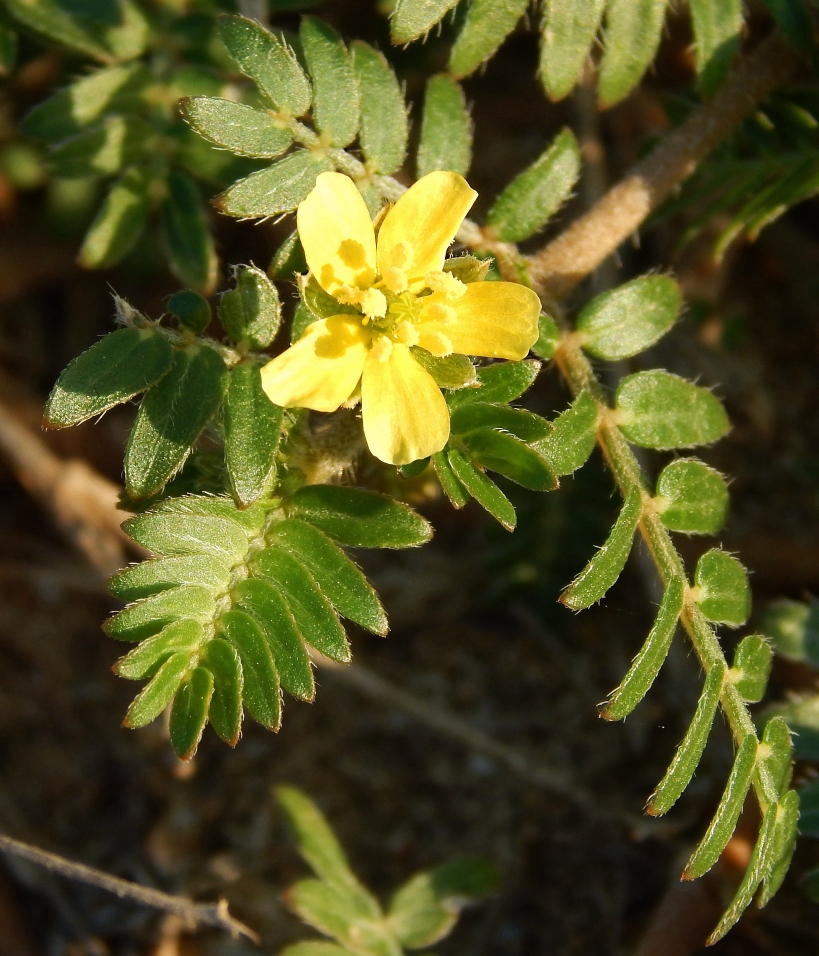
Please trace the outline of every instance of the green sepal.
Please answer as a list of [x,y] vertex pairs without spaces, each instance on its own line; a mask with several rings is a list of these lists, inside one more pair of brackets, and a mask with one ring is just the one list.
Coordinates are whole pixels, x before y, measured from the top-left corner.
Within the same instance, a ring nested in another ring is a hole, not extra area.
[[194,290],[187,289],[179,291],[172,295],[168,302],[168,311],[177,318],[182,326],[197,335],[204,333],[211,321],[212,315],[210,306],[206,298]]
[[561,332],[554,318],[543,313],[539,316],[538,323],[539,336],[531,350],[534,354],[547,361],[553,358],[560,344]]
[[440,21],[458,0],[398,0],[390,18],[390,26],[392,41],[396,44],[405,44],[426,34],[434,25]]
[[772,664],[773,651],[767,640],[761,635],[749,635],[742,639],[736,650],[731,677],[736,688],[745,701],[752,703],[759,702],[764,695]]
[[388,175],[396,171],[402,164],[406,155],[408,135],[408,123],[406,107],[400,85],[389,63],[381,53],[362,41],[355,41],[351,46],[352,61],[359,88],[361,117],[359,140],[364,156],[377,172]]
[[359,569],[330,538],[307,522],[291,517],[274,525],[268,536],[270,543],[289,552],[309,571],[319,588],[340,615],[383,637],[388,631],[387,617],[375,591]]
[[250,505],[269,490],[275,480],[276,470],[276,456],[281,433],[283,410],[268,399],[262,388],[260,371],[257,365],[246,363],[231,369],[228,389],[223,407],[224,423],[225,461],[233,493],[242,506]]
[[190,664],[190,654],[183,652],[179,652],[168,658],[148,684],[136,697],[129,708],[123,722],[124,727],[139,728],[151,723],[170,703],[189,670]]
[[291,324],[290,333],[290,345],[295,344],[301,337],[309,326],[319,319],[305,304],[303,301],[298,301]]
[[312,275],[308,274],[297,276],[297,283],[302,303],[307,307],[314,316],[321,318],[326,318],[341,314],[362,315],[354,306],[343,304],[324,290]]
[[453,449],[448,452],[447,461],[454,476],[463,488],[508,531],[513,531],[516,525],[517,517],[513,506],[503,492],[458,449]]
[[304,519],[340,543],[352,547],[397,548],[416,547],[427,542],[432,537],[432,528],[429,522],[407,506],[385,495],[359,489],[329,485],[311,485],[299,489],[293,496],[289,505],[290,516]]
[[438,357],[424,349],[414,345],[411,350],[413,356],[416,360],[432,377],[439,387],[456,389],[473,385],[477,380],[477,375],[475,367],[470,359],[466,355],[454,354],[443,357]]
[[536,442],[549,434],[551,427],[546,420],[527,410],[514,408],[504,405],[475,401],[460,405],[453,409],[450,421],[452,435],[463,435],[484,428],[500,429],[509,433],[524,442]]
[[541,363],[536,360],[526,360],[521,362],[500,362],[477,369],[480,388],[466,389],[450,393],[447,397],[449,407],[454,408],[463,402],[472,401],[495,404],[503,404],[511,402],[518,398],[532,386],[541,368]]
[[169,254],[171,270],[184,284],[207,294],[213,290],[217,280],[218,261],[204,206],[196,183],[185,173],[173,170],[167,180],[168,192],[161,209],[164,239]]
[[293,231],[275,253],[268,270],[270,278],[276,280],[292,280],[294,275],[308,271],[303,248],[297,231]]
[[134,601],[173,587],[188,584],[200,585],[216,593],[226,590],[229,580],[230,560],[210,554],[190,554],[182,556],[164,557],[141,562],[118,573],[108,584],[110,592],[124,601]]
[[143,120],[134,116],[113,116],[76,134],[56,145],[49,154],[49,164],[55,174],[64,178],[82,178],[113,175],[140,158],[146,151],[154,134],[153,128]]
[[293,50],[254,20],[239,15],[226,15],[219,18],[217,25],[219,36],[231,56],[245,75],[254,81],[262,93],[266,95],[278,109],[287,109],[295,117],[303,116],[309,109],[312,99],[311,85]]
[[195,754],[208,719],[208,713],[214,690],[214,677],[209,669],[200,666],[193,669],[177,690],[170,713],[169,732],[171,743],[175,753],[181,760],[188,760]]
[[132,248],[143,232],[153,203],[152,188],[154,177],[148,168],[135,166],[128,168],[109,190],[86,233],[78,257],[78,263],[85,268],[94,269],[108,268],[118,263]]
[[719,400],[708,390],[662,370],[635,373],[624,378],[616,391],[615,404],[621,415],[620,427],[627,440],[639,446],[665,450],[709,444],[724,436],[729,428],[728,418]]
[[317,155],[305,149],[301,149],[263,169],[259,170],[236,182],[213,200],[214,204],[222,213],[237,218],[265,218],[291,212],[304,200],[314,187],[319,174],[333,169],[333,163],[326,157]]
[[107,635],[118,640],[137,642],[153,636],[169,625],[179,620],[189,620],[204,623],[210,621],[215,610],[215,597],[212,591],[197,585],[182,585],[149,596],[123,609],[105,622],[103,629]]
[[478,258],[472,255],[466,254],[447,258],[444,263],[443,271],[453,275],[465,284],[484,281],[487,277],[493,262],[492,258]]
[[281,707],[279,678],[269,645],[259,625],[253,617],[243,610],[234,609],[223,614],[218,621],[218,631],[224,639],[236,649],[240,660],[243,678],[243,702],[251,716],[264,727],[277,732],[281,723]]
[[607,0],[605,23],[606,48],[599,67],[598,94],[601,107],[607,108],[622,100],[637,84],[654,58],[660,39],[668,0]]
[[595,555],[586,567],[563,593],[560,598],[561,603],[574,610],[580,610],[588,607],[600,600],[620,576],[631,550],[633,540],[642,512],[642,492],[637,488],[632,488],[628,493],[622,508],[606,542]]
[[668,529],[693,534],[716,534],[724,525],[727,516],[729,497],[726,482],[720,473],[696,459],[677,459],[668,465],[659,476],[656,493],[660,519]]
[[580,153],[578,144],[573,132],[566,127],[553,141],[543,154],[531,165],[511,182],[490,209],[487,221],[503,242],[519,242],[529,238],[541,229],[568,198],[579,176],[580,168]]
[[273,159],[284,153],[292,143],[292,136],[286,126],[268,113],[248,105],[217,97],[201,96],[192,96],[181,99],[179,107],[184,118],[193,129],[207,141],[240,156]]
[[327,135],[332,146],[345,147],[354,140],[359,128],[359,98],[357,82],[345,47],[337,33],[328,25],[315,17],[305,16],[302,20],[299,34],[305,61],[313,81],[313,118],[318,129]]
[[142,402],[126,448],[124,468],[127,492],[134,498],[146,498],[158,492],[179,471],[198,437],[220,406],[228,383],[228,371],[220,355],[211,348],[195,345],[175,352],[172,368],[148,393]]
[[174,353],[167,338],[155,329],[123,328],[107,335],[70,363],[60,376],[46,403],[44,415],[47,426],[61,428],[78,424],[132,398],[156,383],[167,374],[173,363]]
[[435,170],[450,170],[465,177],[470,167],[472,148],[472,123],[463,92],[459,84],[445,74],[438,74],[430,77],[426,88],[420,138],[417,152],[416,167],[417,179]]
[[442,451],[431,455],[432,464],[442,489],[452,505],[457,509],[463,508],[470,498],[468,493],[455,474],[447,458]]
[[475,71],[479,66],[493,55],[524,15],[529,4],[528,0],[474,0],[467,9],[466,15],[450,56],[449,71],[456,78],[462,78]]
[[577,396],[570,407],[560,414],[551,424],[551,433],[535,443],[534,447],[547,461],[558,476],[571,474],[585,464],[595,447],[599,414],[597,403],[589,392],[584,391]]
[[273,585],[258,579],[247,579],[233,588],[232,597],[236,604],[250,613],[261,627],[270,646],[282,686],[288,693],[301,700],[312,701],[315,695],[315,684],[310,660],[301,635],[292,614],[281,592]]
[[598,358],[615,361],[632,357],[652,346],[669,330],[676,320],[682,305],[682,296],[677,282],[665,276],[654,275],[642,277],[595,297],[581,312],[577,321],[577,330],[582,334],[582,345],[585,351]]
[[582,3],[577,3],[572,0],[544,0],[542,8],[543,16],[539,66],[539,74],[548,96],[555,101],[567,96],[581,77],[600,24],[606,0],[586,0]]
[[220,638],[209,640],[201,659],[202,666],[207,667],[213,676],[214,687],[209,710],[209,719],[217,735],[225,742],[232,747],[237,744],[241,734],[243,689],[244,683],[241,660],[235,646]]
[[350,646],[344,630],[332,605],[306,567],[290,553],[277,548],[268,548],[257,555],[254,560],[254,573],[280,590],[285,599],[303,639],[322,654],[340,663],[348,663],[351,658]]
[[698,589],[697,604],[704,615],[711,621],[736,627],[745,623],[750,615],[751,605],[750,587],[746,570],[735,557],[719,549],[712,549],[701,556],[697,564],[695,574],[695,584]]
[[194,620],[176,620],[169,624],[159,633],[143,641],[126,655],[119,659],[113,667],[113,671],[120,677],[131,680],[140,680],[152,677],[165,661],[174,654],[183,651],[191,654],[204,640],[204,631],[202,623]]
[[558,484],[556,476],[545,459],[533,448],[513,435],[489,428],[480,428],[468,432],[461,439],[473,461],[490,470],[495,471],[522,486],[537,491],[545,491],[554,490]]

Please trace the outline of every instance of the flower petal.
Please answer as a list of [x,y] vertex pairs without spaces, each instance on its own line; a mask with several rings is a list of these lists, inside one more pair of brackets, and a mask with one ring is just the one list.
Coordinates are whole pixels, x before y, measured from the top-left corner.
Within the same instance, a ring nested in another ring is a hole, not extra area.
[[302,407],[325,412],[335,411],[351,396],[361,377],[368,351],[368,336],[358,319],[338,314],[311,324],[297,343],[265,365],[261,371],[263,389],[272,402],[283,407]]
[[418,325],[419,345],[433,351],[424,341],[439,342],[442,337],[450,343],[454,353],[517,360],[523,359],[538,337],[539,298],[533,291],[519,284],[506,282],[487,281],[468,284],[466,294],[448,304],[455,313],[455,318],[444,323],[433,319],[424,322],[424,312]]
[[378,270],[383,276],[389,268],[397,268],[416,281],[409,286],[415,291],[424,286],[417,281],[428,273],[442,270],[446,251],[477,195],[464,178],[453,172],[435,171],[423,177],[402,195],[384,219],[378,234]]
[[395,342],[386,360],[380,360],[375,350],[368,355],[362,379],[362,406],[364,433],[370,451],[380,460],[395,465],[404,465],[439,451],[444,447],[449,436],[449,415],[447,405],[439,388],[433,379],[413,358],[408,347]]
[[325,172],[318,176],[315,187],[298,207],[297,216],[298,231],[310,271],[325,291],[332,295],[344,285],[366,290],[375,279],[376,253],[373,225],[364,200],[351,179],[341,173]]

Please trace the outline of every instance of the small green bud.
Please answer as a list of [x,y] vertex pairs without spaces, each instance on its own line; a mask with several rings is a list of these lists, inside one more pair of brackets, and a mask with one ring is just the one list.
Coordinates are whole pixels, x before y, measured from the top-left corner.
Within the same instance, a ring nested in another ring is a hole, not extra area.
[[168,302],[168,311],[178,319],[182,326],[196,334],[201,334],[206,330],[212,318],[210,306],[206,299],[200,294],[192,290],[181,290],[173,295]]

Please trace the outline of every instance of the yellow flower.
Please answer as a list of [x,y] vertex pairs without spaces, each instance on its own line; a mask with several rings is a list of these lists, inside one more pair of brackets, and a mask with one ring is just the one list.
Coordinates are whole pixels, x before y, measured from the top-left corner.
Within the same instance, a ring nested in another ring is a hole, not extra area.
[[400,466],[442,450],[449,436],[449,411],[439,387],[413,356],[411,348],[416,345],[440,357],[451,353],[521,360],[536,340],[540,304],[535,292],[512,282],[463,283],[443,269],[446,251],[477,195],[460,175],[437,170],[414,184],[385,215],[377,239],[366,205],[354,183],[347,176],[333,172],[321,173],[311,194],[298,206],[298,230],[310,272],[321,287],[339,302],[357,310],[314,321],[294,345],[262,368],[264,392],[278,405],[332,412],[352,399],[360,385],[364,433],[370,451],[382,461]]

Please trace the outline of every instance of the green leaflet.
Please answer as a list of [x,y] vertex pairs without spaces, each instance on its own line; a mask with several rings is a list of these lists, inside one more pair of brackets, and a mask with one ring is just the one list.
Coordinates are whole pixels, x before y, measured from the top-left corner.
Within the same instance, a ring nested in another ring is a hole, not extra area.
[[391,36],[394,43],[399,44],[405,44],[426,34],[456,4],[457,0],[397,0],[390,22]]
[[432,529],[429,523],[410,508],[384,495],[358,489],[329,485],[312,485],[301,488],[293,495],[289,507],[290,516],[302,518],[342,544],[354,547],[404,548],[418,546],[431,539]]
[[176,693],[171,710],[169,725],[170,738],[175,753],[183,760],[189,760],[196,751],[208,719],[209,706],[214,692],[214,679],[210,670],[204,667],[196,667],[183,681]]
[[293,51],[275,36],[255,21],[242,16],[226,15],[218,20],[218,30],[221,40],[244,74],[252,79],[263,93],[269,98],[278,109],[287,110],[295,117],[303,116],[310,108],[312,97],[311,86]]
[[229,579],[230,561],[226,556],[220,557],[210,554],[194,553],[187,555],[159,558],[142,562],[118,573],[107,585],[111,593],[123,600],[132,601],[184,584],[200,585],[216,593],[226,590]]
[[763,888],[758,898],[758,904],[760,908],[764,907],[777,892],[785,878],[793,855],[797,838],[799,834],[800,800],[797,791],[788,791],[780,802],[774,827],[769,861],[763,880]]
[[466,433],[461,440],[467,449],[472,460],[484,467],[497,472],[526,488],[539,491],[554,490],[557,486],[557,479],[547,462],[537,451],[513,435],[489,428],[479,428]]
[[414,345],[411,349],[413,356],[424,369],[428,371],[438,385],[442,388],[461,388],[473,385],[477,382],[477,375],[475,367],[467,356],[454,353],[444,357],[433,356],[430,352]]
[[491,404],[477,401],[456,406],[451,415],[451,430],[453,434],[462,435],[484,428],[501,429],[525,442],[536,442],[546,436],[550,430],[550,424],[541,417],[523,409],[513,408],[507,405]]
[[151,723],[170,703],[188,671],[190,663],[190,655],[184,652],[179,652],[170,657],[162,666],[150,682],[136,697],[127,711],[123,724],[130,728],[139,728]]
[[580,170],[580,155],[578,143],[572,131],[566,127],[552,142],[543,154],[530,166],[510,183],[489,211],[487,220],[502,241],[518,242],[528,238],[540,230],[568,198],[578,178]]
[[561,603],[574,610],[580,610],[588,607],[600,600],[619,577],[624,567],[632,546],[633,539],[642,513],[642,494],[638,488],[632,488],[629,492],[618,517],[606,542],[576,579],[563,593],[560,598]]
[[665,468],[658,479],[656,504],[663,524],[671,530],[701,534],[716,534],[723,526],[726,520],[729,500],[727,485],[722,475],[714,469],[695,459],[676,459]]
[[728,418],[720,402],[707,390],[661,369],[626,376],[618,387],[615,398],[616,407],[621,413],[620,427],[627,440],[639,446],[665,450],[709,444],[724,436],[729,428]]
[[767,640],[762,635],[749,635],[742,639],[736,650],[733,668],[730,674],[733,683],[744,700],[751,703],[759,702],[764,695],[772,664],[773,650]]
[[806,661],[815,667],[819,661],[819,601],[795,601],[788,599],[780,599],[770,603],[764,611],[760,624],[762,632],[770,637],[777,654],[789,660],[800,662]]
[[280,438],[283,410],[271,402],[262,389],[260,371],[257,365],[243,364],[232,369],[223,411],[224,419],[225,461],[233,492],[237,500],[243,505],[250,505],[266,492],[275,480],[276,470],[276,456]]
[[683,606],[686,584],[682,578],[675,577],[668,584],[652,629],[622,682],[601,711],[601,716],[608,720],[618,720],[626,718],[641,701],[652,685],[667,656]]
[[742,0],[690,0],[694,34],[697,72],[701,92],[707,95],[713,94],[722,82],[739,48],[743,23]]
[[577,329],[581,333],[583,348],[595,357],[614,361],[632,357],[650,347],[668,331],[676,320],[682,305],[682,297],[678,284],[668,277],[655,275],[642,277],[598,296],[582,310],[577,321]]
[[143,641],[114,665],[114,672],[124,679],[139,680],[152,676],[170,656],[179,652],[186,652],[191,656],[204,639],[204,630],[201,622],[183,619],[174,621],[168,625],[158,634]]
[[64,178],[83,178],[116,174],[124,167],[140,159],[149,147],[155,131],[143,120],[134,116],[113,116],[92,127],[84,130],[56,145],[49,154],[49,164],[55,174]]
[[293,211],[315,186],[316,179],[320,173],[332,170],[333,164],[327,157],[317,156],[307,150],[301,149],[270,166],[236,182],[214,200],[214,204],[224,214],[238,218],[263,218]]
[[599,69],[598,94],[601,107],[610,107],[624,98],[640,80],[653,59],[660,40],[668,0],[607,0],[605,26],[606,48]]
[[426,89],[420,139],[417,153],[416,170],[418,179],[435,170],[451,170],[465,177],[470,167],[472,148],[472,124],[463,92],[459,84],[444,74],[436,74],[429,79]]
[[177,620],[189,620],[205,623],[211,620],[215,610],[215,597],[212,591],[197,585],[182,585],[147,597],[117,613],[104,624],[105,633],[114,639],[137,642],[152,636]]
[[514,530],[517,519],[514,507],[503,493],[485,474],[475,467],[463,453],[457,449],[453,449],[448,452],[447,460],[453,474],[459,484],[508,531]]
[[529,5],[529,0],[473,0],[467,9],[465,19],[452,50],[449,65],[450,73],[457,79],[467,76],[493,55],[507,36],[512,32]]
[[406,155],[408,132],[407,113],[403,95],[397,79],[389,63],[381,53],[362,41],[356,41],[351,46],[352,61],[360,92],[361,125],[359,139],[364,156],[378,172],[388,175],[396,171],[402,164]]
[[315,695],[315,685],[310,660],[301,635],[290,610],[281,592],[271,584],[259,579],[248,579],[241,582],[233,589],[232,596],[235,603],[252,615],[260,626],[270,646],[282,686],[286,691],[301,700],[312,701]]
[[357,950],[382,956],[400,956],[401,950],[380,923],[380,911],[373,915],[366,911],[362,913],[359,900],[343,889],[322,880],[304,879],[289,888],[284,896],[288,906],[304,921],[324,934],[333,936],[349,948],[355,946]]
[[551,425],[552,430],[550,434],[534,443],[534,447],[542,454],[557,475],[568,475],[579,469],[588,459],[595,447],[599,412],[597,404],[591,394],[584,391],[577,396],[570,407],[560,414]]
[[174,356],[170,343],[162,334],[152,329],[124,328],[109,334],[71,362],[61,374],[46,403],[44,417],[49,427],[67,427],[89,419],[133,397],[158,382],[171,368]]
[[213,694],[211,698],[208,715],[211,723],[218,736],[232,747],[238,743],[241,732],[244,680],[240,657],[235,647],[223,639],[217,638],[209,641],[201,658],[202,665],[208,669],[213,677]]
[[718,549],[711,549],[699,559],[695,574],[695,584],[699,591],[697,603],[704,615],[711,621],[732,626],[741,626],[750,616],[751,596],[747,573],[741,563],[733,556]]
[[447,458],[443,452],[437,452],[431,458],[432,464],[442,489],[451,503],[456,509],[460,509],[466,504],[470,497],[464,487],[456,476]]
[[663,779],[648,802],[646,812],[654,817],[667,813],[679,798],[686,788],[698,766],[714,720],[725,678],[725,670],[723,665],[714,665],[706,676],[703,691],[691,722]]
[[793,745],[790,726],[782,716],[775,716],[767,721],[763,735],[763,743],[767,752],[760,760],[760,768],[762,775],[766,776],[768,785],[766,789],[780,795],[786,790],[789,785],[793,767]]
[[168,193],[161,210],[164,236],[173,272],[184,284],[207,294],[213,290],[217,278],[218,262],[213,238],[209,229],[206,214],[198,187],[186,173],[175,171],[168,175]]
[[181,496],[162,499],[153,504],[151,510],[153,514],[165,515],[188,516],[195,515],[210,518],[219,518],[231,523],[241,530],[249,537],[254,537],[261,533],[265,520],[265,511],[260,507],[256,506],[239,510],[231,497],[209,494],[189,494]]
[[182,466],[196,440],[221,403],[228,381],[227,369],[220,355],[211,348],[195,345],[174,353],[173,366],[158,385],[154,386],[143,400],[125,452],[125,479],[128,492],[133,498],[144,498],[158,492]]
[[212,320],[212,313],[207,299],[200,294],[192,290],[181,290],[170,297],[167,307],[169,312],[177,318],[182,326],[197,335],[204,333]]
[[306,272],[307,266],[302,246],[297,231],[293,231],[275,253],[268,270],[268,275],[275,280],[292,280],[295,274]]
[[739,746],[730,775],[717,810],[705,834],[685,867],[683,879],[692,880],[702,876],[714,866],[735,830],[747,794],[750,787],[757,756],[758,742],[754,734],[747,734]]
[[170,556],[176,555],[207,556],[222,562],[228,567],[244,559],[248,546],[247,533],[233,521],[219,516],[201,515],[194,513],[163,513],[154,511],[141,514],[125,521],[122,527],[136,542],[154,553]]
[[318,129],[329,136],[331,144],[337,147],[345,147],[354,140],[359,128],[359,98],[357,82],[344,44],[334,30],[316,17],[306,16],[302,20],[299,34],[306,63],[313,81],[313,117]]
[[518,398],[532,386],[541,368],[541,363],[536,360],[527,360],[520,362],[500,362],[478,369],[478,380],[481,386],[476,389],[464,389],[447,395],[448,403],[452,409],[465,402],[478,401],[485,403],[504,404],[513,401]]
[[271,544],[290,552],[310,573],[321,591],[340,614],[376,634],[386,635],[388,628],[386,615],[376,593],[357,566],[327,536],[307,522],[291,518],[273,525],[269,537]]
[[553,358],[560,344],[561,332],[554,318],[545,314],[540,314],[538,322],[539,337],[530,351],[547,361]]
[[248,711],[263,727],[274,731],[278,730],[281,722],[281,706],[279,680],[270,647],[260,627],[252,616],[241,610],[230,610],[221,616],[218,622],[219,631],[223,638],[236,649],[240,660],[243,679],[243,699]]
[[152,204],[151,188],[154,176],[144,167],[130,167],[114,185],[106,196],[85,236],[78,258],[79,264],[88,269],[108,268],[119,262],[131,249],[144,230]]
[[219,299],[219,318],[226,332],[237,343],[255,351],[266,349],[275,338],[281,323],[281,305],[277,289],[263,271],[252,265],[235,266],[234,276],[235,288],[224,293]]
[[350,647],[344,630],[330,602],[305,566],[291,554],[276,548],[268,548],[257,555],[254,564],[255,573],[281,591],[303,639],[314,648],[339,663],[347,663],[351,658]]
[[270,114],[244,104],[216,97],[194,96],[180,100],[180,109],[185,119],[193,129],[209,142],[229,150],[237,155],[258,158],[275,158],[285,152],[292,142],[292,136],[284,125]]
[[324,940],[306,940],[288,946],[280,952],[280,956],[349,956],[349,951],[347,948],[335,943]]
[[539,72],[546,92],[552,100],[558,100],[568,95],[580,78],[591,51],[591,47],[598,30],[606,0],[586,0],[582,4],[572,0],[544,0]]

